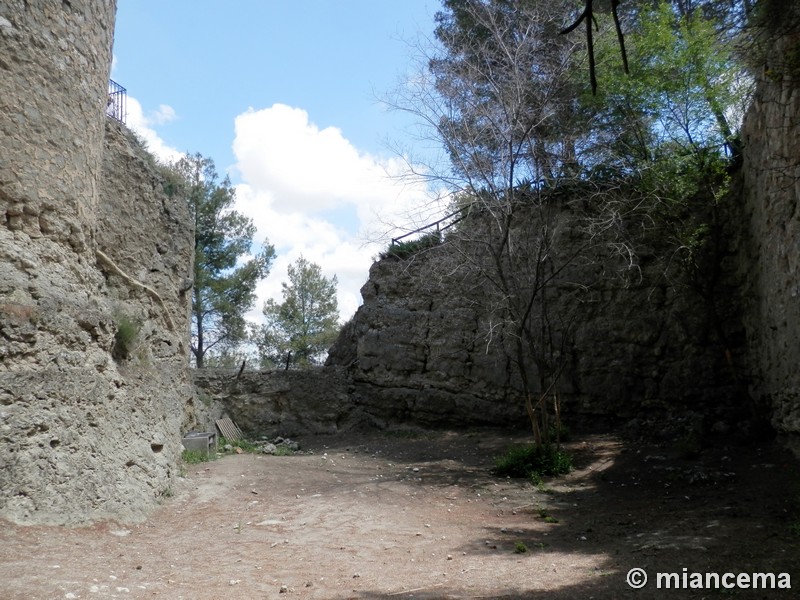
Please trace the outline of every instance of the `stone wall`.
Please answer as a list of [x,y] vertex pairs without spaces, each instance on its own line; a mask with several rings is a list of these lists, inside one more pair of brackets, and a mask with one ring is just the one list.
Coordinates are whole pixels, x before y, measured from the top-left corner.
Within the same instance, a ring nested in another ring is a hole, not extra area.
[[[191,405],[194,393],[188,375],[187,337],[189,305],[184,283],[193,258],[192,226],[187,207],[174,204],[160,190],[160,181],[149,156],[121,126],[106,119],[105,109],[115,10],[114,1],[74,0],[67,2],[44,0],[35,2],[5,2],[0,5],[0,227],[0,516],[21,523],[79,523],[105,518],[128,520],[141,519],[175,478],[182,431],[194,425]],[[122,355],[115,349],[117,333],[124,319],[131,323],[135,334]]]
[[748,229],[745,268],[741,274],[742,283],[748,287],[747,304],[747,339],[754,368],[753,394],[771,409],[773,425],[780,431],[800,433],[800,259],[800,117],[800,7],[795,3],[784,3],[777,22],[767,24],[769,34],[765,64],[760,72],[756,97],[746,117],[742,133],[744,142],[743,185]]
[[[715,210],[716,236],[703,259],[708,277],[694,284],[671,263],[658,260],[658,232],[644,233],[635,240],[640,278],[598,277],[588,265],[571,268],[567,278],[586,287],[577,309],[571,353],[559,391],[570,419],[591,421],[606,418],[673,424],[678,416],[705,431],[745,433],[765,416],[778,432],[800,434],[800,212],[800,6],[787,4],[780,19],[765,24],[763,41],[765,62],[758,76],[756,97],[743,123],[743,161],[733,180],[732,192]],[[456,250],[446,243],[406,260],[388,258],[374,264],[362,293],[364,303],[331,350],[329,364],[347,367],[353,377],[355,397],[376,417],[391,420],[414,420],[429,424],[512,424],[526,421],[514,366],[508,357],[507,337],[487,307],[491,291],[459,275],[458,261],[465,249]],[[613,273],[617,267],[601,252],[591,261],[600,273]],[[574,302],[563,283],[554,282],[559,306]],[[558,251],[568,256],[580,240],[563,239]]]
[[[673,262],[659,260],[653,246],[660,233],[649,231],[633,241],[639,252],[637,268],[624,277],[617,276],[624,263],[600,241],[590,252],[590,260],[567,263],[549,291],[553,321],[572,322],[564,372],[557,389],[568,421],[592,426],[650,415],[660,419],[681,416],[682,421],[700,421],[691,426],[724,429],[738,426],[747,416],[746,401],[725,359],[726,347],[709,321],[707,304],[692,291]],[[459,264],[470,251],[446,238],[444,244],[408,259],[386,258],[374,264],[362,292],[363,304],[329,353],[329,364],[347,367],[353,377],[354,397],[371,414],[388,422],[408,421],[437,426],[489,425],[526,426],[527,420],[519,376],[514,360],[513,344],[500,315],[493,311],[492,287],[459,275]],[[588,239],[576,225],[580,217],[565,205],[554,226],[560,230],[556,246],[560,256],[570,256]],[[735,316],[735,306],[717,306],[724,318],[726,338],[741,340],[741,325]],[[730,297],[729,290],[723,286],[717,294]],[[741,348],[735,347],[732,354],[738,358]]]
[[249,436],[295,436],[303,434],[332,434],[370,423],[371,419],[350,396],[351,384],[345,369],[334,367],[294,371],[245,371],[240,374],[232,369],[204,369],[191,371],[199,401],[205,406],[209,419],[201,425],[204,431],[215,431],[214,420],[228,416]]

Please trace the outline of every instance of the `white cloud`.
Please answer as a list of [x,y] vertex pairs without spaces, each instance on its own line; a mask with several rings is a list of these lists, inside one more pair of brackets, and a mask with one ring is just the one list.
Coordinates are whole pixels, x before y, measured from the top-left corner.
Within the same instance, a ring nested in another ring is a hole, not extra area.
[[171,106],[164,104],[160,104],[158,110],[150,112],[149,121],[154,124],[164,124],[176,119],[177,115],[175,110]]
[[180,159],[185,154],[170,146],[158,135],[153,126],[165,123],[176,118],[176,113],[172,107],[162,104],[157,111],[152,111],[146,116],[140,103],[135,97],[127,96],[127,112],[126,125],[144,139],[150,152],[164,162],[173,162]]
[[339,308],[342,319],[349,318],[360,303],[360,289],[365,282],[373,259],[385,246],[392,235],[398,235],[396,225],[422,224],[432,219],[432,214],[441,212],[441,207],[431,203],[425,185],[398,178],[405,170],[401,159],[378,157],[360,151],[335,127],[321,128],[314,124],[304,110],[276,103],[271,108],[247,111],[236,118],[233,148],[237,160],[236,167],[243,181],[237,188],[237,210],[253,219],[258,231],[259,242],[265,238],[275,245],[279,255],[268,278],[258,286],[258,308],[249,317],[259,321],[261,306],[268,297],[281,301],[281,281],[285,280],[287,267],[302,254],[307,259],[320,265],[326,277],[337,275]]

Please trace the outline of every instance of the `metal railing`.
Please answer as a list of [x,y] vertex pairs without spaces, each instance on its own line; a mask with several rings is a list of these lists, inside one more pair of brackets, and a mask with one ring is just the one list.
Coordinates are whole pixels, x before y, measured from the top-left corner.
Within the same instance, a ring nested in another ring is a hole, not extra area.
[[126,89],[119,84],[112,80],[109,80],[106,110],[106,114],[125,125],[127,115],[126,108]]
[[[436,233],[440,233],[452,227],[467,217],[468,213],[467,209],[460,209],[443,217],[437,221],[430,223],[391,240],[391,246],[394,246],[402,240],[412,235],[426,231],[435,227]],[[441,224],[458,215],[458,218],[450,222],[446,226],[441,226]]]

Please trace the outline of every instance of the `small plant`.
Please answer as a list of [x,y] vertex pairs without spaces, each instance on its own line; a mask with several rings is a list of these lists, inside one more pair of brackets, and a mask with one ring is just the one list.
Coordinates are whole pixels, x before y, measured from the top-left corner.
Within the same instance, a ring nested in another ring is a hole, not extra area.
[[560,422],[552,425],[549,429],[549,440],[557,440],[559,443],[569,441],[571,435],[569,427]]
[[541,483],[541,478],[547,476],[555,476],[568,473],[572,470],[572,461],[570,455],[564,451],[552,445],[537,446],[532,444],[527,446],[513,446],[503,455],[495,459],[494,473],[499,476],[504,476],[516,478],[527,478],[537,485]]
[[539,515],[546,523],[556,523],[560,522],[556,518],[551,516],[546,509],[542,507],[538,509]]
[[436,231],[424,235],[414,240],[394,243],[385,251],[380,256],[381,259],[391,258],[404,259],[408,258],[422,251],[440,245],[442,240],[440,232]]
[[112,349],[112,354],[115,359],[120,360],[125,360],[129,358],[135,349],[141,327],[141,323],[127,315],[120,314],[115,317],[116,330],[114,337],[114,345]]
[[247,440],[242,439],[236,440],[228,440],[223,437],[219,437],[218,447],[223,448],[228,445],[234,448],[240,448],[243,452],[254,453],[258,453],[260,450],[259,446]]
[[284,445],[278,445],[274,454],[274,456],[290,456],[295,454],[295,451],[288,447]]
[[514,552],[517,554],[523,554],[527,552],[527,546],[521,541],[517,541],[515,544]]
[[185,463],[190,464],[196,464],[210,461],[214,459],[213,455],[200,450],[183,450],[182,457]]

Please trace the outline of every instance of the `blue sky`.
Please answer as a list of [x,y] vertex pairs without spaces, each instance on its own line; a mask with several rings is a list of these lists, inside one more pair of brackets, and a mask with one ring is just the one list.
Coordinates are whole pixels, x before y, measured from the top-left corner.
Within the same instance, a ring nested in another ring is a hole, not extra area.
[[359,288],[366,281],[372,258],[383,248],[393,226],[409,225],[430,202],[426,186],[386,176],[403,174],[404,162],[390,148],[390,144],[410,145],[414,123],[406,114],[389,111],[379,101],[415,70],[413,44],[420,36],[430,37],[434,27],[433,16],[440,6],[438,0],[296,0],[222,1],[198,0],[118,0],[112,78],[129,90],[128,124],[145,138],[152,152],[168,161],[183,152],[199,152],[215,160],[219,172],[230,176],[237,189],[237,208],[252,218],[258,228],[258,239],[268,238],[280,253],[269,278],[259,286],[259,305],[268,297],[280,298],[280,282],[285,279],[286,267],[301,254],[322,266],[325,275],[338,275],[341,318],[348,319],[360,301]]

